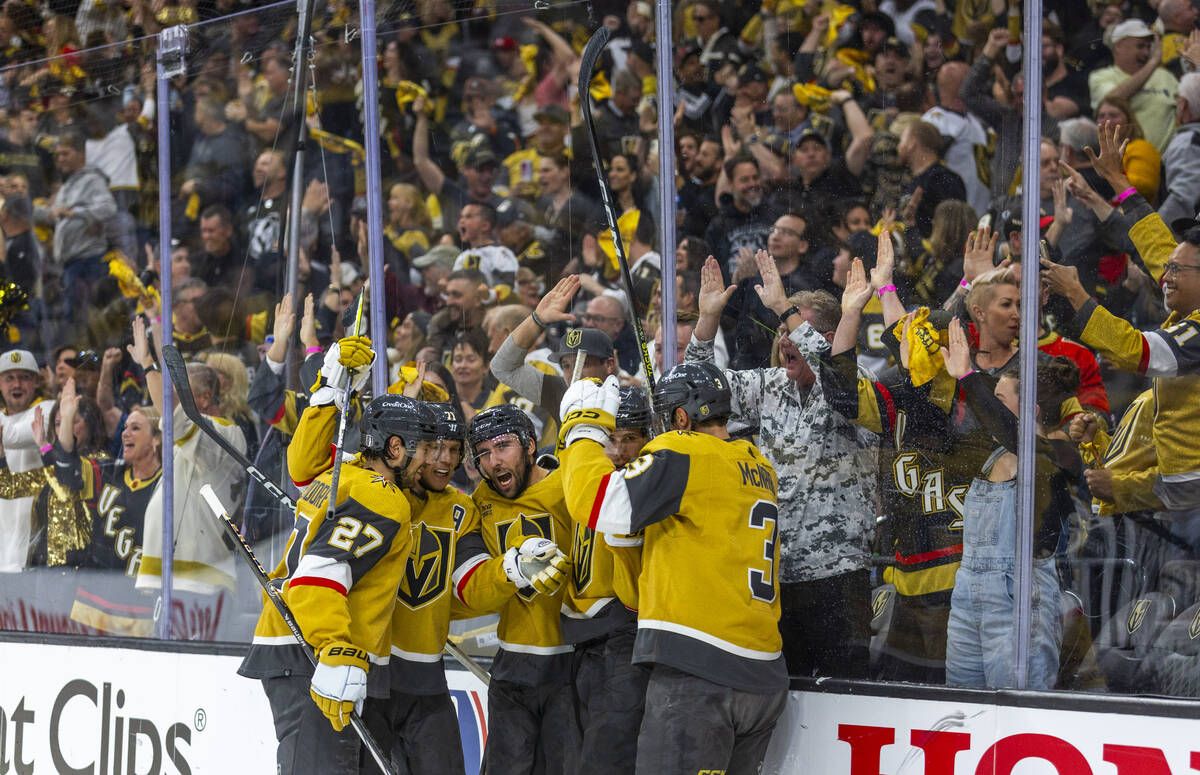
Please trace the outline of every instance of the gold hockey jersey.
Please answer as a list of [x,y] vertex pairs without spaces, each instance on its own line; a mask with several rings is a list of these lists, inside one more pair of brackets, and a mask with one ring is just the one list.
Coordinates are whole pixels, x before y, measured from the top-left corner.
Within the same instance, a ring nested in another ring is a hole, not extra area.
[[562,453],[564,486],[571,515],[602,534],[632,535],[644,530],[639,591],[638,631],[632,660],[663,664],[713,682],[745,691],[768,693],[788,688],[778,624],[781,609],[776,571],[779,557],[776,487],[778,482],[773,468],[752,443],[687,432],[670,432],[657,437],[644,448],[642,456],[616,471],[598,442],[579,440]]
[[391,623],[391,659],[388,670],[393,689],[411,694],[434,694],[447,691],[441,651],[448,637],[457,572],[490,560],[479,532],[479,511],[470,497],[450,485],[443,492],[427,491],[420,494],[404,491],[414,517],[410,528],[411,546],[396,594],[397,600]]
[[[472,569],[457,583],[462,601],[476,611],[499,611],[500,617],[497,633],[500,643],[500,650],[493,665],[492,677],[531,686],[568,676],[571,646],[564,643],[560,619],[565,587],[552,596],[539,594],[530,589],[514,592],[515,588],[506,578],[499,562],[484,564]],[[483,540],[490,555],[499,558],[511,547],[518,547],[528,537],[543,537],[555,542],[565,554],[571,549],[572,527],[563,492],[563,478],[560,470],[555,470],[528,488],[514,500],[504,498],[484,482],[479,485],[472,496],[479,509]]]
[[1147,390],[1137,396],[1125,411],[1111,437],[1104,430],[1098,430],[1092,447],[1080,447],[1084,456],[1094,467],[1098,461],[1113,474],[1112,483],[1114,498],[1112,502],[1096,499],[1100,514],[1106,516],[1140,510],[1160,510],[1164,507],[1152,490],[1158,474],[1158,465],[1153,440],[1154,404],[1153,391]]
[[[333,641],[347,641],[368,650],[372,666],[386,665],[389,659],[389,638],[393,608],[410,545],[410,507],[401,489],[386,477],[362,466],[356,459],[342,464],[335,513],[327,519],[332,470],[319,475],[303,492],[297,504],[296,522],[279,565],[269,575],[282,585],[282,596],[294,615],[309,645],[317,651]],[[275,608],[265,597],[250,649],[238,672],[246,677],[261,678],[292,674],[311,675],[311,666]],[[378,678],[371,681],[372,694],[387,694]]]

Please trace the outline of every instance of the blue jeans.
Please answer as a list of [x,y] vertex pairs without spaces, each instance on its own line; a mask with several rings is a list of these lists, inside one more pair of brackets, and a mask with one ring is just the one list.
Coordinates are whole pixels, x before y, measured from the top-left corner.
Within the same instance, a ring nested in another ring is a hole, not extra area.
[[[948,685],[978,688],[1010,688],[1015,686],[1013,625],[1015,616],[1014,591],[1016,521],[1015,482],[993,482],[975,479],[964,501],[963,540],[963,561],[956,575],[947,630],[946,675]],[[1050,689],[1056,684],[1062,635],[1059,585],[1054,558],[1034,559],[1032,587],[1032,640],[1028,666],[1028,689]]]

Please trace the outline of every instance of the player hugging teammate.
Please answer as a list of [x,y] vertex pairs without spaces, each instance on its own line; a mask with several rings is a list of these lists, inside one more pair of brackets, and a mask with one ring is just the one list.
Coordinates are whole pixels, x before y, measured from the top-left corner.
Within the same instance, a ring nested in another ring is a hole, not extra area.
[[[785,700],[787,681],[778,629],[777,536],[774,470],[751,443],[728,438],[729,388],[719,370],[700,363],[678,366],[661,381],[654,400],[672,431],[651,440],[651,406],[645,392],[587,378],[571,386],[562,402],[561,460],[538,458],[533,424],[522,410],[507,404],[481,411],[466,429],[454,405],[416,400],[432,393],[422,374],[400,394],[377,397],[361,412],[361,452],[332,459],[324,454],[374,357],[368,340],[352,336],[332,346],[289,450],[289,473],[304,489],[283,561],[271,574],[319,661],[314,671],[272,605],[266,603],[241,674],[262,680],[275,717],[280,773],[352,773],[381,771],[347,726],[356,710],[394,772],[464,773],[456,712],[447,689],[441,654],[452,617],[498,612],[500,648],[492,664],[485,768],[491,773],[756,771]],[[448,484],[468,450],[484,480],[470,497]],[[329,506],[334,465],[342,467],[333,510]],[[716,562],[695,562],[719,545],[724,549]],[[690,698],[686,715],[677,710],[683,697]]]

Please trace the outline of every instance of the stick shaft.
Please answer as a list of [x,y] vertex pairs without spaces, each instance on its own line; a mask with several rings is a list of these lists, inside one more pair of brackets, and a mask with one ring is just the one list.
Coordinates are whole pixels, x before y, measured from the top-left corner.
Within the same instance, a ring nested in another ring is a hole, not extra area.
[[[589,40],[583,51],[578,87],[585,128],[591,151],[605,213],[629,302],[633,329],[640,353],[652,404],[655,385],[654,367],[649,355],[645,333],[640,319],[637,314],[634,299],[632,276],[619,231],[617,215],[608,181],[605,175],[596,136],[591,106],[590,83],[596,61],[611,36],[611,30],[602,24]],[[667,148],[659,152],[668,152]]]

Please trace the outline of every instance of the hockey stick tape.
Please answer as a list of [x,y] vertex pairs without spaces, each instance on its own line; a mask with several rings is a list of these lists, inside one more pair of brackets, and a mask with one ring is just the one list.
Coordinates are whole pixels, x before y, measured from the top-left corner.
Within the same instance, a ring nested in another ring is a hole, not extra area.
[[210,484],[204,484],[199,492],[217,518],[224,518],[227,513],[222,503]]

